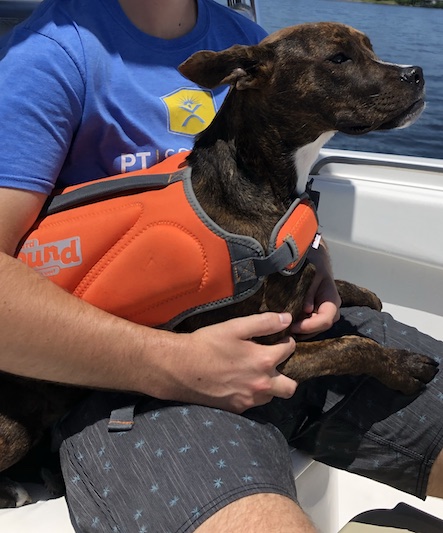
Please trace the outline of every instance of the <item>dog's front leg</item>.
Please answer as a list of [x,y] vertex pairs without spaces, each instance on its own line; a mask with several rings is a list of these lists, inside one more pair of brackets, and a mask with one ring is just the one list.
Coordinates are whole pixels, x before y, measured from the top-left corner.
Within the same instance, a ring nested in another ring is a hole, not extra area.
[[299,382],[305,381],[312,378],[329,375],[368,375],[376,378],[390,388],[401,391],[405,394],[415,394],[427,383],[432,380],[438,370],[436,362],[427,356],[420,355],[404,350],[386,348],[369,339],[353,335],[319,341],[303,342],[297,343],[296,351],[289,359],[278,367],[279,371]]
[[374,293],[367,289],[343,280],[334,280],[342,302],[342,307],[359,306],[367,306],[378,311],[382,310],[382,304],[379,298]]

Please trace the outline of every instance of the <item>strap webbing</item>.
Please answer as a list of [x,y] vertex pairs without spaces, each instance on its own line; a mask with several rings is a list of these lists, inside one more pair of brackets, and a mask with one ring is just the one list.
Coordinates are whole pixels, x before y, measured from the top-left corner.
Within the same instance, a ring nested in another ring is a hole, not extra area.
[[[253,260],[257,277],[263,277],[278,272],[282,273],[287,267],[289,265],[298,261],[299,259],[299,252],[295,243],[292,239],[288,239],[280,246],[266,257],[262,258],[254,258]],[[301,262],[297,269],[291,270],[291,274],[295,274],[304,262]]]
[[182,171],[178,171],[176,177],[175,174],[144,174],[133,176],[119,178],[114,180],[93,182],[68,192],[51,197],[41,213],[47,216],[83,205],[122,195],[163,188],[164,187],[180,178]]
[[134,424],[134,416],[135,404],[116,409],[111,412],[110,419],[108,423],[108,431],[118,431],[118,432],[131,430]]

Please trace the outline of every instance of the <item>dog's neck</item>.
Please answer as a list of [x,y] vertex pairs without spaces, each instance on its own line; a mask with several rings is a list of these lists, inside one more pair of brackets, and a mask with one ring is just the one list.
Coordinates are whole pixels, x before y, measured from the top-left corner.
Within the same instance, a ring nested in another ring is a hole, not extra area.
[[293,156],[297,179],[296,178],[295,194],[299,197],[306,189],[310,171],[318,156],[319,152],[323,145],[331,139],[335,133],[334,131],[321,134],[316,140],[295,150]]
[[[299,196],[305,191],[310,170],[318,155],[320,149],[332,136],[334,132],[307,133],[306,122],[292,123],[285,117],[278,117],[271,108],[268,114],[258,101],[253,102],[240,91],[232,89],[219,112],[209,127],[197,137],[189,162],[193,169],[193,182],[198,196],[210,196],[208,203],[212,205],[222,202],[228,210],[231,203],[232,209],[237,214],[242,211],[242,203],[249,199],[249,204],[245,210],[250,212],[250,198],[266,198],[265,205],[260,204],[260,210],[265,209],[283,214],[294,199],[294,195]],[[291,132],[288,141],[286,132],[289,128]],[[239,195],[240,186],[245,194]]]

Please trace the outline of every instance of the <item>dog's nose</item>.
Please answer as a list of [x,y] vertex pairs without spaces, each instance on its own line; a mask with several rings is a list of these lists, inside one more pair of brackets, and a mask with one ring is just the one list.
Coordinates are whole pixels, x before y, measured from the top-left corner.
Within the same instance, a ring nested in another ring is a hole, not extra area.
[[418,86],[423,87],[424,83],[424,79],[423,72],[422,68],[417,66],[411,66],[409,67],[404,67],[401,71],[400,75],[401,81],[409,83]]

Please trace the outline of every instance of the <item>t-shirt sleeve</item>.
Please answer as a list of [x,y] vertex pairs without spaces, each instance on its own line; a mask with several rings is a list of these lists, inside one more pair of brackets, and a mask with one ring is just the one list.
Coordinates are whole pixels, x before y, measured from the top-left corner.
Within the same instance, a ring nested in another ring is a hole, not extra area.
[[68,154],[73,135],[81,121],[84,95],[84,81],[79,64],[62,46],[49,37],[25,30],[16,33],[13,39],[0,50],[0,125],[1,131],[0,154],[0,186],[27,190],[49,194],[53,188],[62,166]]

